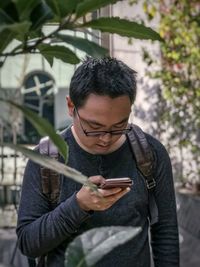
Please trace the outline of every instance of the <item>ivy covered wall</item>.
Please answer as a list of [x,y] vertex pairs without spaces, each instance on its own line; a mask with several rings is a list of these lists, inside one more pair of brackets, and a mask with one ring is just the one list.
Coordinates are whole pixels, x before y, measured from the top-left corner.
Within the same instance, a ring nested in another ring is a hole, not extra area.
[[[159,28],[160,35],[164,38],[165,42],[161,43],[160,47],[161,51],[161,60],[144,49],[144,58],[147,64],[147,73],[149,77],[157,79],[157,86],[153,93],[156,94],[156,100],[151,108],[151,119],[156,121],[156,126],[159,137],[167,146],[173,159],[173,163],[176,170],[176,177],[185,182],[189,182],[192,184],[200,184],[200,78],[200,2],[196,0],[184,0],[180,1],[170,0],[158,0],[154,1],[143,1],[143,8],[149,20],[152,20],[155,16],[159,15],[160,19]],[[159,70],[155,71],[156,66]],[[146,88],[151,92],[150,88]]]

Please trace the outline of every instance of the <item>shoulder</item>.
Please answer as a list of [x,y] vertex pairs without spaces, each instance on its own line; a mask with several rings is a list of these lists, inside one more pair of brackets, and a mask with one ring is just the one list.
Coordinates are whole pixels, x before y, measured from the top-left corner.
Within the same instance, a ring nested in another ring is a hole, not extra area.
[[164,181],[164,180],[173,182],[172,176],[173,178],[172,171],[172,167],[170,158],[168,153],[164,145],[157,139],[149,134],[145,133],[146,138],[152,150],[154,157],[154,173],[157,184],[165,182]]
[[[149,145],[155,157],[159,159],[164,157],[165,158],[169,157],[168,154],[168,153],[164,145],[156,138],[148,133],[147,133],[140,128],[140,126],[133,124],[131,124],[132,131],[129,133],[128,134],[130,142],[137,144],[138,142],[138,147],[139,151],[143,146],[144,151],[146,150],[145,147]],[[147,150],[148,152],[148,149]]]
[[163,160],[169,160],[169,155],[166,148],[165,147],[158,139],[149,134],[145,132],[146,133],[144,133],[147,140],[147,141],[152,149],[153,152],[156,157],[156,158],[158,161]]
[[[35,173],[35,172],[39,173],[40,169],[40,164],[36,163],[36,162],[29,158],[27,161],[25,170],[24,175],[28,175],[26,174],[30,175],[30,173]],[[37,144],[33,149],[33,151],[39,154],[40,153],[39,148],[39,144]]]
[[148,133],[144,132],[146,138],[148,142],[153,148],[154,149],[158,150],[162,150],[166,151],[166,150],[165,146],[161,143],[161,141],[156,138]]
[[[39,141],[39,143],[35,146],[34,151],[35,151],[43,155],[53,155],[58,153],[58,149],[57,148],[51,140],[49,136],[43,136]],[[61,131],[57,134],[60,135],[61,139],[62,137],[67,144],[70,139],[71,139],[71,126],[70,126]]]
[[59,133],[62,138],[67,142],[69,142],[69,140],[73,138],[72,130],[71,129],[72,125],[69,125],[68,127],[63,130]]

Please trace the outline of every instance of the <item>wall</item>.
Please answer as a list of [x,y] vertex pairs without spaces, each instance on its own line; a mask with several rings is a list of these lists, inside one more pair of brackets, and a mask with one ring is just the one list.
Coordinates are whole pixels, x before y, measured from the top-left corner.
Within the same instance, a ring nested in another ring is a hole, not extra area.
[[[147,111],[151,103],[149,98],[147,102],[145,99],[147,97],[146,93],[144,89],[144,85],[148,84],[149,88],[153,86],[155,82],[149,79],[145,73],[147,69],[147,66],[143,59],[142,53],[143,47],[149,51],[154,54],[156,54],[158,58],[160,57],[159,42],[153,42],[149,40],[142,40],[132,39],[131,44],[128,43],[128,38],[117,36],[119,35],[114,35],[110,38],[111,46],[111,55],[123,61],[137,72],[138,88],[137,96],[135,104],[133,107],[133,113],[132,111],[131,121],[140,125],[143,129],[147,129],[149,125],[147,122],[137,118],[134,116],[136,107],[142,110]],[[139,21],[142,19],[147,26],[152,28],[156,30],[159,22],[159,17],[155,17],[151,22],[147,22],[144,12],[142,7],[143,1],[138,1],[138,3],[131,6],[129,5],[129,1],[125,0],[126,1],[121,1],[114,5],[113,9],[111,11],[112,16],[117,16],[121,18],[127,18],[134,21]]]

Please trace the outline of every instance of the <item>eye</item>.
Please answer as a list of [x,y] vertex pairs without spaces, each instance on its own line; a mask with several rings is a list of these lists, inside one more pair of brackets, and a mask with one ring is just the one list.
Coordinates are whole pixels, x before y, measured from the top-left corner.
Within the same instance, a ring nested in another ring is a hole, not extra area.
[[88,123],[89,127],[94,130],[101,130],[102,126],[101,126],[94,124]]
[[120,123],[114,126],[114,128],[118,129],[125,128],[125,127],[127,123],[128,122],[123,122],[121,123]]
[[97,126],[99,127],[95,126],[97,127],[93,126],[92,126],[90,127],[94,130],[101,130],[101,127]]

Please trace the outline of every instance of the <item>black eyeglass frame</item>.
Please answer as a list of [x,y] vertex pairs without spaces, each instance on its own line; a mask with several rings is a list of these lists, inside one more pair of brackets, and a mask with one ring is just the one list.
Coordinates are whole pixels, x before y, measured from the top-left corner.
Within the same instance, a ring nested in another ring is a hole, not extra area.
[[82,120],[76,107],[74,107],[74,109],[78,116],[81,128],[84,134],[88,137],[95,137],[104,136],[104,135],[109,133],[111,135],[121,135],[126,134],[131,131],[131,127],[129,128],[125,128],[120,130],[106,131],[86,131],[83,126],[81,120]]

